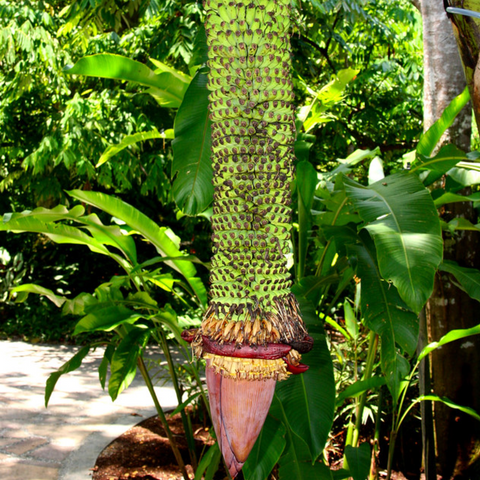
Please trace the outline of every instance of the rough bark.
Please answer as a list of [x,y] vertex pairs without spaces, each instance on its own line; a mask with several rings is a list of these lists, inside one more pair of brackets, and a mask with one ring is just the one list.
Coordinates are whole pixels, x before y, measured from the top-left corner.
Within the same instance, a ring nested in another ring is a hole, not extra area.
[[[439,117],[450,101],[464,89],[465,81],[462,67],[451,25],[444,11],[444,4],[439,0],[421,0],[424,31],[424,59],[425,63],[424,110],[425,129],[429,128]],[[478,410],[480,406],[480,339],[474,337],[466,341],[453,343],[436,351],[431,358],[432,387],[435,393],[449,398],[457,403],[470,406]],[[456,478],[470,478],[472,466],[479,454],[480,446],[480,426],[466,415],[437,403],[434,407],[437,471],[443,479]],[[478,323],[479,304],[454,285],[450,276],[446,274],[437,274],[435,281],[434,290],[426,308],[426,320],[429,341],[435,341],[452,329],[471,327]],[[479,268],[479,234],[474,232],[464,232],[451,236],[445,236],[445,258],[455,260],[462,266]],[[465,108],[443,138],[442,143],[453,143],[465,150],[469,150],[470,144],[471,109]],[[477,223],[475,211],[470,203],[451,204],[441,214],[445,220],[461,216]]]
[[[425,131],[438,119],[451,100],[462,92],[466,84],[461,61],[451,25],[445,12],[443,2],[439,0],[421,0],[421,12],[423,20],[424,54],[424,125]],[[452,143],[466,150],[470,149],[471,119],[470,109],[464,109],[442,140],[442,143]]]

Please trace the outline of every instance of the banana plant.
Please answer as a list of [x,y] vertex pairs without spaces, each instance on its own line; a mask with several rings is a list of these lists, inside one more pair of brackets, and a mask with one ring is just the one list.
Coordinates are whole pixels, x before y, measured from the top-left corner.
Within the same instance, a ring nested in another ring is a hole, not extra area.
[[213,252],[209,306],[204,316],[200,330],[190,334],[197,356],[205,358],[207,363],[206,375],[213,421],[220,449],[232,477],[236,477],[242,468],[260,432],[273,398],[276,382],[286,379],[291,373],[302,373],[308,368],[300,362],[302,354],[311,350],[313,340],[308,334],[300,314],[298,302],[290,291],[291,284],[285,255],[290,251],[291,210],[290,188],[293,172],[295,129],[290,53],[290,3],[286,1],[262,1],[249,4],[211,0],[205,3],[208,52],[208,81],[214,192],[212,227]]

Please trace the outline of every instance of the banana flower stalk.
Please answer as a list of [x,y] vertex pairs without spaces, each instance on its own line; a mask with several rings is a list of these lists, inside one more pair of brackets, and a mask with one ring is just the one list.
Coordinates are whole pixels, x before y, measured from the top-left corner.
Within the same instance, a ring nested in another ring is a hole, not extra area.
[[214,200],[212,222],[213,251],[209,307],[197,332],[185,334],[192,340],[195,354],[206,359],[206,376],[213,422],[221,451],[233,479],[239,473],[262,428],[273,397],[276,381],[284,380],[292,373],[303,373],[308,367],[300,363],[301,354],[311,349],[313,341],[308,335],[299,312],[297,301],[290,291],[291,282],[286,257],[290,250],[291,211],[290,186],[293,173],[295,131],[290,52],[290,0],[256,0],[251,3],[238,1],[205,0],[209,75],[208,81],[210,117],[212,121],[212,159],[214,171]]

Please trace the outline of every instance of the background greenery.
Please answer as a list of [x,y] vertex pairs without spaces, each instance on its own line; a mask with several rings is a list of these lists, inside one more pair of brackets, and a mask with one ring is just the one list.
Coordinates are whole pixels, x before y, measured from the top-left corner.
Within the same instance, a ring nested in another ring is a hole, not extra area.
[[[151,60],[158,60],[188,74],[194,73],[193,45],[202,19],[202,6],[198,2],[146,0],[124,1],[10,1],[0,0],[0,212],[19,211],[37,206],[52,207],[60,203],[69,204],[65,191],[74,188],[114,193],[162,224],[168,225],[181,234],[183,247],[208,262],[210,253],[208,220],[180,216],[172,198],[172,150],[170,141],[159,139],[138,143],[121,151],[100,166],[96,166],[106,147],[121,142],[124,136],[156,129],[161,132],[173,127],[175,109],[160,107],[154,97],[138,84],[67,74],[64,69],[84,56],[97,53],[120,54],[155,68]],[[319,170],[329,170],[337,158],[345,158],[357,148],[379,149],[384,159],[393,165],[403,152],[412,149],[421,130],[421,91],[422,79],[420,17],[408,1],[330,1],[296,4],[293,37],[295,87],[298,105],[305,104],[330,81],[333,75],[346,68],[358,71],[354,79],[346,85],[346,95],[327,93],[313,107],[316,119],[309,132],[316,137],[307,157]],[[92,259],[89,253],[65,246],[58,248],[46,239],[2,234],[1,245],[13,259],[18,252],[23,256],[23,279],[44,285],[60,292],[74,294],[87,289],[91,278],[106,278],[115,273],[111,267]],[[32,298],[19,308],[7,302],[0,305],[0,333],[44,340],[67,339],[72,326],[44,301]],[[10,266],[4,265],[2,278]]]

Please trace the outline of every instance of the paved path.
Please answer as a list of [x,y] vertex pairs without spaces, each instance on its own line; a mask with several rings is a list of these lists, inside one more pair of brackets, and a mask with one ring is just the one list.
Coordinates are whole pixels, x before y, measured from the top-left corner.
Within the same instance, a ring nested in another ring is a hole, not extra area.
[[[113,403],[107,393],[100,388],[97,369],[103,353],[100,349],[88,355],[79,370],[65,375],[60,378],[50,400],[48,410],[44,406],[44,389],[46,380],[51,372],[55,371],[77,351],[76,347],[57,345],[34,345],[21,342],[0,341],[0,480],[92,480],[89,469],[93,467],[97,456],[108,443],[142,419],[156,414],[149,394],[139,374],[132,385]],[[173,408],[176,404],[176,398],[172,387],[155,387],[163,408]]]

